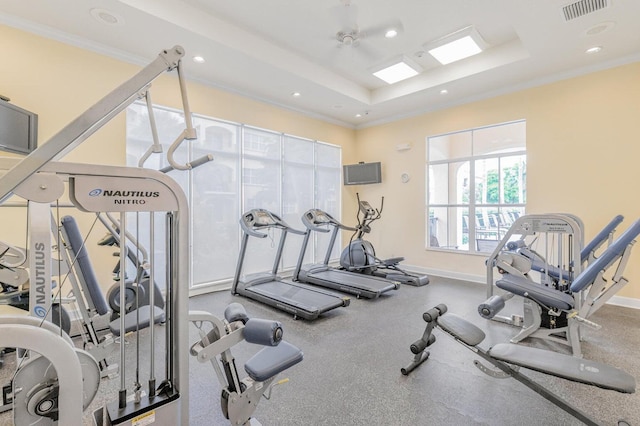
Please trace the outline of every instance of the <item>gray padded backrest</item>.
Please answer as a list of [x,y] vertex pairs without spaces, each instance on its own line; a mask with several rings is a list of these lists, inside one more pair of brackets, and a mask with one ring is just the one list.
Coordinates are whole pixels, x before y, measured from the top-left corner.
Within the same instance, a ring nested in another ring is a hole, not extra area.
[[566,310],[572,309],[575,303],[574,298],[570,295],[557,290],[553,288],[542,285],[522,276],[507,274],[501,279],[496,281],[496,286],[501,289],[520,296],[526,297],[546,306]]
[[625,393],[634,393],[636,386],[635,378],[627,373],[612,366],[594,361],[578,358],[572,356],[541,349],[512,344],[501,343],[492,347],[488,352],[491,357],[505,362],[573,381]]
[[581,252],[581,261],[584,262],[586,261],[591,251],[595,250],[599,245],[605,242],[611,232],[613,232],[615,229],[625,218],[621,215],[617,215],[591,240],[591,242],[584,247]]
[[67,244],[69,245],[79,271],[82,275],[87,291],[98,314],[103,315],[109,312],[109,307],[105,297],[101,290],[87,251],[84,246],[82,237],[76,222],[72,216],[66,216],[62,218],[62,225],[68,238]]
[[593,262],[575,279],[570,288],[573,293],[581,291],[594,281],[600,271],[605,270],[623,254],[628,245],[640,234],[640,220],[637,220],[606,249],[597,260]]
[[448,312],[446,315],[442,315],[437,318],[437,324],[442,330],[450,334],[464,343],[469,346],[475,346],[482,342],[485,337],[485,333],[475,325],[456,315]]

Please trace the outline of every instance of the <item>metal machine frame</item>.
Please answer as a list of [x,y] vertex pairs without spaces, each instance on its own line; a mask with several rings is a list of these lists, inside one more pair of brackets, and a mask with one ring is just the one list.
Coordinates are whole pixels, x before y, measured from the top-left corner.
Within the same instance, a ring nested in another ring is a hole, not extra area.
[[[64,191],[64,182],[68,182],[69,195],[72,202],[82,210],[95,212],[112,211],[121,213],[122,234],[121,241],[126,244],[126,211],[166,211],[167,246],[167,270],[166,379],[156,393],[155,379],[149,381],[149,392],[145,401],[141,401],[137,392],[134,402],[127,402],[126,387],[122,386],[116,407],[109,410],[112,424],[139,424],[141,414],[148,420],[157,413],[174,424],[189,424],[188,399],[188,325],[186,319],[188,315],[188,289],[190,280],[189,251],[188,205],[184,193],[174,180],[160,172],[144,169],[55,162],[80,144],[146,92],[151,82],[164,72],[177,69],[185,115],[186,129],[171,146],[168,159],[173,168],[184,170],[212,159],[208,157],[181,166],[172,159],[173,153],[183,140],[196,138],[186,97],[186,85],[180,70],[180,61],[185,52],[181,46],[162,51],[156,59],[66,126],[49,140],[23,159],[0,159],[0,169],[8,170],[0,179],[0,204],[14,194],[35,203],[32,221],[49,230],[50,218],[43,219],[44,210],[48,211],[50,202],[59,198]],[[79,402],[64,386],[59,394],[61,411]],[[39,258],[39,267],[50,268],[50,256],[44,255]],[[73,422],[62,424],[72,424],[82,418],[74,411]],[[125,291],[121,288],[121,306],[124,306]],[[121,368],[124,368],[124,352],[121,352]],[[120,196],[126,190],[135,195]],[[121,261],[123,265],[126,260],[122,249]],[[0,340],[0,346],[11,346],[5,342]],[[124,385],[124,372],[120,382]],[[50,276],[45,269],[44,277]],[[51,244],[43,243],[49,249]]]

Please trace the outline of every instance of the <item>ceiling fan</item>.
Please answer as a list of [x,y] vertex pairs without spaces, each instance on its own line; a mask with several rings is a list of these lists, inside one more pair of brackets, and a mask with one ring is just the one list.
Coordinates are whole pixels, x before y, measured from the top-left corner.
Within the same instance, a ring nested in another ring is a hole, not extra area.
[[333,11],[340,25],[340,30],[336,33],[334,37],[338,42],[338,47],[355,47],[359,46],[362,40],[377,37],[387,36],[388,31],[395,31],[395,36],[403,31],[402,23],[398,20],[394,20],[379,24],[374,26],[361,29],[357,22],[357,6],[349,0],[340,0],[341,6],[334,7]]

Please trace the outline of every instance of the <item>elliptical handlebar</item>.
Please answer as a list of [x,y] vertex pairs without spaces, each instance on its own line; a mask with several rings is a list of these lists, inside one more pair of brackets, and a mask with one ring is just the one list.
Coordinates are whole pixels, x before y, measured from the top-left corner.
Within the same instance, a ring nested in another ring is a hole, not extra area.
[[374,208],[366,201],[362,201],[360,198],[359,193],[356,193],[357,198],[359,207],[356,215],[358,224],[356,230],[358,234],[357,238],[361,238],[365,234],[371,232],[370,224],[375,221],[381,218],[382,213],[384,205],[384,196],[382,196],[381,201],[380,208]]

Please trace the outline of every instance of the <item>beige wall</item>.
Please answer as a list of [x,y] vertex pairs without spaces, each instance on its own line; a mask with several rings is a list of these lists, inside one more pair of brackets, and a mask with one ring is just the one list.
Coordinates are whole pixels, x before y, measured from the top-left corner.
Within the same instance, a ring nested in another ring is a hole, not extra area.
[[[11,98],[12,103],[39,114],[39,143],[44,143],[63,127],[142,68],[94,53],[0,25],[0,38],[4,57],[10,59],[0,70],[0,93]],[[307,117],[301,114],[275,107],[198,84],[188,83],[189,104],[192,110],[197,113],[335,144],[343,147],[342,155],[345,162],[353,161],[355,130]],[[121,113],[89,139],[65,157],[63,161],[87,162],[112,165],[125,164],[125,114]],[[25,247],[25,210],[4,208],[0,213],[0,239]],[[110,271],[116,262],[111,255],[112,249],[97,247],[96,242],[106,233],[99,224],[89,238],[87,246],[105,288],[110,285]],[[180,109],[181,103],[176,74],[164,74],[152,84],[152,98],[154,103]],[[90,228],[93,215],[73,213],[79,217],[83,231]]]
[[[590,240],[615,214],[623,214],[626,218],[621,230],[640,217],[640,200],[634,188],[640,181],[640,134],[637,123],[640,117],[640,62],[629,65],[420,116],[357,131],[357,145],[358,161],[383,161],[383,184],[357,188],[370,201],[377,202],[380,196],[385,195],[385,213],[370,238],[382,257],[404,255],[407,263],[434,270],[447,270],[474,276],[484,276],[483,257],[424,250],[425,218],[425,140],[427,136],[525,118],[527,123],[527,190],[528,194],[527,209],[528,213],[571,212],[582,218],[586,228],[586,239]],[[635,249],[625,275],[632,282],[618,295],[640,299],[640,253]],[[395,145],[409,143],[414,146],[410,151],[396,152]],[[400,175],[407,171],[412,177],[408,184],[401,183]]]
[[[476,278],[484,274],[483,257],[424,250],[425,162],[425,140],[427,136],[519,119],[527,119],[528,181],[528,213],[562,211],[578,214],[585,221],[587,240],[616,214],[626,215],[625,227],[640,216],[640,203],[633,190],[640,177],[638,133],[636,123],[640,116],[640,64],[637,63],[585,76],[358,131],[307,117],[303,115],[194,83],[187,84],[192,111],[202,114],[341,145],[345,164],[361,161],[382,161],[384,184],[345,188],[343,199],[343,216],[348,224],[355,211],[356,190],[375,205],[385,195],[384,214],[369,237],[382,257],[405,255],[406,263],[433,270],[446,270]],[[0,38],[6,58],[11,58],[10,65],[0,67],[0,93],[10,97],[14,103],[39,114],[39,140],[44,142],[62,127],[132,75],[141,68],[97,54],[0,25]],[[121,165],[124,161],[125,125],[122,113],[64,160]],[[155,103],[178,108],[180,103],[176,77],[171,74],[160,77],[153,85],[153,99]],[[632,282],[620,295],[640,299],[640,254],[635,252],[625,274]],[[3,219],[2,235],[19,242],[24,240],[24,232],[17,230],[24,214],[1,212]],[[99,274],[107,274],[113,265],[113,258],[101,257]],[[395,145],[412,143],[412,150],[397,153]],[[409,183],[401,184],[400,175],[405,172],[411,175]]]

